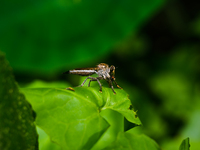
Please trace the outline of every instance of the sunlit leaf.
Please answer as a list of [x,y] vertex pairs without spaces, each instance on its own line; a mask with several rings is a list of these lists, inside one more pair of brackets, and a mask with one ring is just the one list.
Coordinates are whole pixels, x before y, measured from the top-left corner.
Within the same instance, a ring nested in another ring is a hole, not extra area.
[[37,127],[38,137],[39,146],[39,150],[61,150],[61,147],[55,143],[52,142],[49,137],[41,128]]
[[[134,111],[130,107],[131,103],[127,96],[127,93],[120,89],[116,89],[116,94],[113,93],[112,89],[103,87],[102,93],[99,92],[99,87],[78,87],[73,91],[62,89],[27,89],[22,89],[23,93],[25,93],[26,97],[32,105],[37,114],[36,123],[39,127],[45,131],[50,137],[52,141],[58,144],[64,149],[90,149],[98,142],[103,141],[102,137],[104,137],[111,142],[115,141],[116,135],[118,132],[123,130],[123,117],[125,117],[129,121],[137,125],[141,124],[139,119]],[[110,134],[111,138],[109,138],[106,135],[107,130]],[[96,147],[101,147],[101,144],[97,144]],[[112,110],[113,112],[105,111],[107,110]],[[110,129],[112,125],[116,126]],[[107,143],[108,146],[110,143]],[[122,122],[121,124],[118,122]]]

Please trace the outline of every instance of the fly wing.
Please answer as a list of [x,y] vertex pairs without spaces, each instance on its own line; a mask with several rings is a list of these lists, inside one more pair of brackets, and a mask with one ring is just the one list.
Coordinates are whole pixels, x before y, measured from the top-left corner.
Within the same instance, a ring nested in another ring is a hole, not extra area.
[[88,76],[96,73],[96,68],[80,68],[78,69],[70,70],[66,72],[62,73],[65,74],[74,74],[84,76]]

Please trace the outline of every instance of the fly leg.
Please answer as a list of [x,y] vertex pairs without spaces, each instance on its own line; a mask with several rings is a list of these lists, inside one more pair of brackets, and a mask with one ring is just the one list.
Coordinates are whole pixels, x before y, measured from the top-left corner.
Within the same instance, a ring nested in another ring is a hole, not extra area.
[[120,87],[115,80],[113,80],[117,87],[121,89],[124,89]]
[[[97,81],[99,84],[100,88],[99,92],[103,93],[102,92],[102,85],[99,80],[104,79],[101,77],[96,77],[98,78],[93,78],[95,79],[90,81]],[[90,85],[90,82],[89,83]]]
[[109,84],[109,85],[114,93],[115,95],[116,93],[114,90],[114,88],[111,80],[107,80],[107,81]]
[[[99,78],[96,78],[96,80],[99,84],[100,88],[99,92],[103,93],[102,92],[102,86],[99,80]],[[100,79],[101,79],[101,78],[100,77]]]
[[[87,79],[91,79],[93,77],[87,77],[81,85],[77,86],[78,87],[82,87],[87,80]],[[70,88],[65,88],[68,90],[73,90]],[[74,89],[74,91],[75,91],[75,90]]]
[[71,87],[67,87],[69,88],[66,88],[66,90],[76,91]]
[[82,87],[85,83],[87,80],[87,79],[91,79],[89,82],[88,86],[89,86],[91,81],[95,81],[96,78],[92,77],[87,77],[80,86]]
[[103,78],[99,77],[96,77],[98,78],[92,77],[87,77],[84,81],[80,86],[83,86],[87,80],[87,79],[91,79],[90,80],[88,84],[88,88],[90,85],[91,81],[97,81],[100,87],[100,92],[102,92],[102,86],[99,80]]
[[88,84],[88,87],[90,87],[90,85],[91,81],[95,81],[94,80],[90,80]]
[[89,78],[91,79],[88,84],[88,87],[90,87],[91,80],[92,81],[96,81],[100,80],[94,77]]
[[[80,85],[76,87],[82,87],[85,83],[87,80],[88,79],[90,79],[88,86],[89,87],[90,86],[90,82],[93,81],[97,81],[99,83],[100,87],[100,92],[102,92],[102,86],[99,80],[102,78],[89,77],[88,77],[83,81],[84,82]],[[72,90],[72,88],[65,88],[68,90]],[[74,90],[74,89],[73,88],[73,90]]]

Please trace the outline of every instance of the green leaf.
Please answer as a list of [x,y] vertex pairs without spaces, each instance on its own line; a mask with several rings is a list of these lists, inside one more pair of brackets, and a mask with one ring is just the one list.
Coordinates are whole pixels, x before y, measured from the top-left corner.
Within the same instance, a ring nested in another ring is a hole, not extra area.
[[[2,0],[0,6],[0,34],[1,32],[0,41],[1,49],[5,51],[11,64],[15,69],[32,72],[33,71],[39,71],[47,74],[63,67],[70,67],[74,64],[85,62],[88,62],[109,53],[112,49],[111,48],[118,42],[133,32],[163,4],[164,0],[147,0],[139,1],[127,0],[123,1],[109,0],[100,1],[86,0],[65,0],[59,1],[55,0],[47,1],[40,1],[38,0],[25,2],[23,1],[12,1],[12,3],[6,0]],[[18,52],[13,56],[13,50]]]
[[183,140],[179,148],[179,150],[189,150],[190,145],[189,142],[189,138],[187,138]]
[[8,150],[6,149],[13,150],[34,150],[38,148],[37,143],[37,135],[34,123],[33,112],[30,105],[26,100],[23,94],[20,93],[17,87],[17,85],[12,74],[12,70],[1,51],[0,53],[0,149],[3,150]]
[[157,143],[155,141],[143,134],[139,134],[135,133],[134,129],[126,132],[120,132],[117,137],[116,141],[112,143],[109,147],[108,147],[103,150],[161,150]]
[[52,142],[49,137],[42,129],[37,126],[38,137],[39,145],[39,150],[61,150],[61,147],[58,145]]
[[118,132],[122,131],[124,126],[122,122],[124,117],[132,123],[139,125],[141,124],[139,119],[136,114],[130,107],[131,103],[127,96],[127,93],[120,89],[116,89],[116,94],[113,93],[112,89],[103,87],[102,93],[99,92],[99,87],[76,87],[75,92],[69,90],[52,88],[44,89],[22,89],[27,98],[32,105],[37,114],[36,120],[36,124],[47,133],[50,137],[52,141],[58,144],[64,149],[91,149],[93,146],[97,148],[104,147],[102,141],[108,140],[107,145],[114,141]]
[[93,147],[91,150],[98,150],[102,149],[106,147],[116,140],[117,135],[119,132],[123,132],[124,130],[124,116],[121,114],[117,112],[110,109],[106,109],[102,111],[100,112],[102,113],[100,113],[103,118],[108,122],[110,126],[107,130],[101,137],[98,141]]

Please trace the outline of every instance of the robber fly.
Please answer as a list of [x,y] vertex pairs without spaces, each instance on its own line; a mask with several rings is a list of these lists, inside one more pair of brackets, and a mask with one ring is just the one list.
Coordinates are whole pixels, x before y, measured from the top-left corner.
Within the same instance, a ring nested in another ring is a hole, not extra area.
[[[115,94],[117,93],[114,90],[113,84],[112,83],[114,82],[118,88],[123,89],[116,83],[115,78],[115,66],[112,65],[109,67],[110,66],[104,63],[101,63],[96,66],[98,67],[90,68],[81,68],[70,70],[66,72],[63,73],[66,74],[75,74],[83,76],[88,76],[80,86],[83,86],[87,79],[90,79],[88,86],[89,88],[91,81],[97,81],[100,87],[100,92],[102,92],[102,86],[99,80],[106,80],[114,93]],[[97,77],[91,77],[89,76],[93,74],[97,74],[99,76]]]

